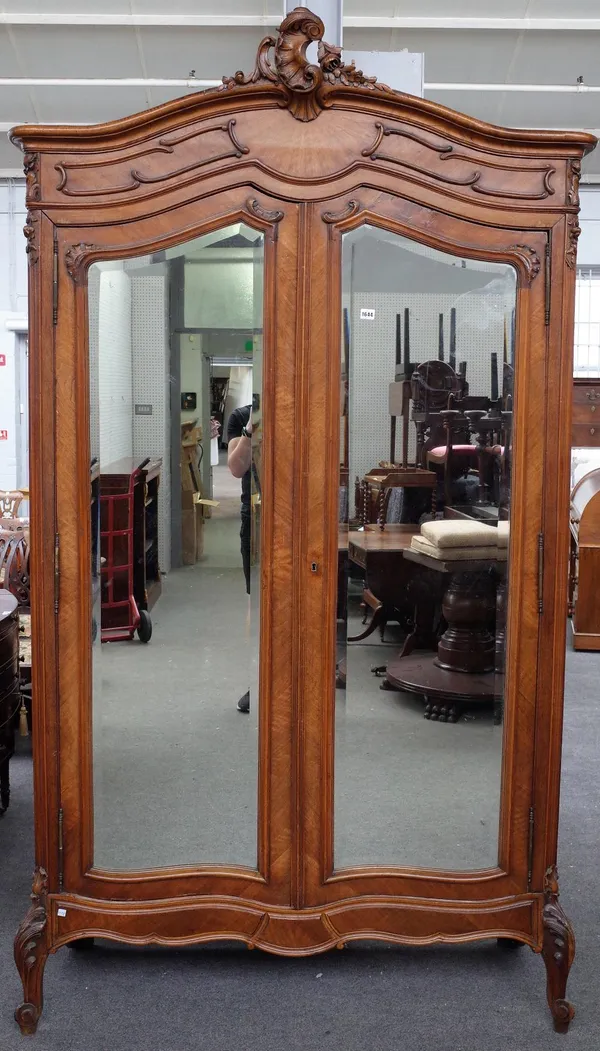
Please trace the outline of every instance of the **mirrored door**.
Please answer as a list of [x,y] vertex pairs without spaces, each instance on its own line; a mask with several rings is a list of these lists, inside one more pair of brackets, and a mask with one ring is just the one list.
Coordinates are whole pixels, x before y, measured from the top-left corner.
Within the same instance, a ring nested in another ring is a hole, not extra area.
[[93,703],[94,867],[115,872],[205,863],[257,867],[258,710],[262,491],[261,477],[264,424],[262,389],[264,234],[238,222],[150,256],[99,261],[90,268],[88,282],[90,378]]
[[341,391],[334,799],[334,870],[372,865],[457,871],[492,869],[498,864],[504,709],[504,662],[510,527],[516,270],[509,264],[456,256],[373,226],[364,225],[342,235]]

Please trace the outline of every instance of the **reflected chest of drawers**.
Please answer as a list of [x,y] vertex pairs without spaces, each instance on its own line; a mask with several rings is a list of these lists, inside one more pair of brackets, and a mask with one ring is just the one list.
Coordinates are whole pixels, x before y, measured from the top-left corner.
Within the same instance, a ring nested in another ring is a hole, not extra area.
[[573,447],[600,447],[600,376],[593,379],[581,378],[574,378],[573,385],[572,434],[571,443]]

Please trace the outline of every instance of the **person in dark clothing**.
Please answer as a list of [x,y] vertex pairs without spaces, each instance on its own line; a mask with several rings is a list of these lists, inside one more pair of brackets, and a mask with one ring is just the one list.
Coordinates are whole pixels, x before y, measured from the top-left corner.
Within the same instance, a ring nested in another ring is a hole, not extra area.
[[[242,479],[241,500],[241,522],[240,535],[242,560],[247,594],[250,595],[250,577],[251,511],[252,465],[252,418],[252,405],[235,408],[229,417],[227,431],[228,455],[228,466],[233,476]],[[237,709],[248,714],[250,705],[249,690],[238,701]]]

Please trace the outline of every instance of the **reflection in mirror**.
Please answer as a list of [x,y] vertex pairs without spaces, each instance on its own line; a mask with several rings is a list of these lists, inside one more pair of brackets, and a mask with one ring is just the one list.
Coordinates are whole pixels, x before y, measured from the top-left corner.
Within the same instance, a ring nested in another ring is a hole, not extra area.
[[257,751],[260,521],[261,500],[263,236],[240,222],[147,257],[95,263],[89,270],[89,314],[92,547],[94,866],[118,870],[203,863],[257,865]]
[[508,265],[452,256],[380,229],[365,226],[343,235],[342,350],[339,505],[338,632],[335,762],[335,868],[372,864],[456,870],[487,868],[497,865],[504,702],[504,664],[510,500],[516,288],[516,271]]

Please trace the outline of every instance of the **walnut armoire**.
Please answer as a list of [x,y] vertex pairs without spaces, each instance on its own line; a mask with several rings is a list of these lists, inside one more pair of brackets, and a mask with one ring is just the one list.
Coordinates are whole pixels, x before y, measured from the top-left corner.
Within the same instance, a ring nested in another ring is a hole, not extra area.
[[[42,1008],[42,977],[47,955],[77,940],[98,938],[177,946],[224,938],[284,956],[315,954],[357,939],[380,939],[410,945],[495,939],[541,952],[547,971],[547,996],[556,1029],[565,1031],[574,1013],[565,991],[574,951],[574,934],[561,906],[556,868],[567,590],[571,377],[580,161],[596,142],[586,133],[505,129],[390,89],[345,63],[339,49],[324,43],[321,20],[299,7],[260,46],[254,71],[224,77],[222,85],[111,123],[86,127],[18,126],[11,136],[25,152],[30,308],[33,676],[36,860],[31,907],[16,936],[15,955],[25,994],[15,1016],[23,1032],[35,1032]],[[88,272],[95,263],[156,254],[236,222],[264,238],[264,329],[257,859],[255,867],[198,857],[198,863],[116,871],[95,862],[93,820],[90,464],[88,346]],[[337,865],[334,856],[336,623],[343,238],[364,226],[414,242],[424,251],[509,268],[515,275],[515,363],[510,554],[497,862],[464,870],[406,863]],[[305,57],[311,42],[318,42],[318,62]]]

